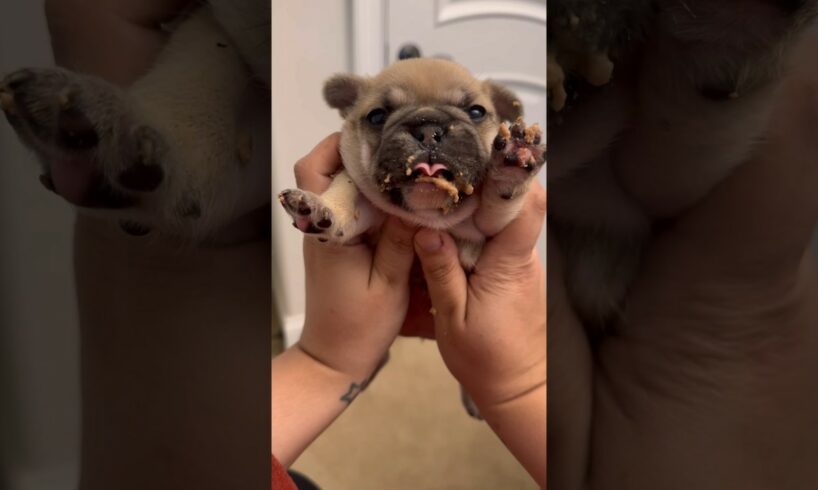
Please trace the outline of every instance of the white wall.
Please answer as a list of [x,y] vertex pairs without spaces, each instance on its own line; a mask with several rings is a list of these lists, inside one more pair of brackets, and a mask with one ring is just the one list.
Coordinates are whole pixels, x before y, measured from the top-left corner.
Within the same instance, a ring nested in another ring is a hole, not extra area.
[[[3,117],[0,121],[0,268],[0,432],[1,458],[0,487],[12,490],[24,489],[49,490],[75,487],[79,434],[78,350],[77,319],[71,261],[73,212],[60,200],[42,188],[37,179],[38,173],[34,158],[20,144]],[[52,64],[41,0],[4,5],[0,21],[0,77],[21,66],[47,66]]]
[[[276,196],[281,190],[295,186],[292,165],[325,136],[341,128],[341,117],[324,103],[322,95],[322,83],[334,73],[350,71],[349,36],[350,31],[349,1],[300,0],[296,1],[274,1],[272,11],[272,68],[274,76],[272,82],[272,144],[273,168],[272,195]],[[302,235],[292,228],[290,219],[275,200],[273,205],[274,266],[273,277],[280,312],[285,318],[285,333],[290,341],[300,331],[304,308],[304,279],[301,247]]]

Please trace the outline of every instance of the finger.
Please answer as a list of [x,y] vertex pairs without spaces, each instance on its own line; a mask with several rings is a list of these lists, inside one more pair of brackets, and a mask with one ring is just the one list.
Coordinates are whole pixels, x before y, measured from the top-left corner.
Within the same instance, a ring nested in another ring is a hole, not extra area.
[[340,133],[336,132],[327,137],[315,146],[310,152],[296,163],[294,169],[296,181],[298,188],[319,194],[326,190],[332,181],[331,176],[341,168],[342,163],[339,151]]
[[384,280],[388,285],[409,287],[409,276],[415,256],[413,239],[416,231],[416,227],[405,224],[400,219],[392,217],[386,221],[383,228],[374,253],[371,280]]
[[[660,243],[666,249],[677,250],[682,264],[687,258],[698,265],[694,270],[723,276],[745,278],[748,274],[764,277],[798,267],[811,239],[818,216],[818,142],[814,131],[818,124],[818,70],[803,63],[785,82],[773,112],[766,142],[758,147],[757,156],[742,166],[687,215]],[[803,46],[811,55],[806,59],[813,59],[818,50],[818,43],[810,40],[811,46]]]
[[161,0],[105,2],[90,2],[83,0],[47,0],[44,4],[52,46],[56,62],[60,65],[73,70],[98,76],[116,84],[127,85],[143,76],[167,42],[167,33],[160,28],[160,24],[171,20],[186,9],[192,2],[188,0]]
[[467,279],[459,261],[457,248],[452,238],[447,234],[435,230],[421,229],[415,236],[415,248],[422,266],[432,304],[437,316],[453,323],[461,323],[465,317],[465,307],[467,295]]
[[493,267],[497,265],[513,264],[529,260],[540,236],[546,214],[546,194],[539,182],[534,182],[526,196],[526,201],[518,216],[498,234],[487,242],[476,268],[483,271],[486,266]]

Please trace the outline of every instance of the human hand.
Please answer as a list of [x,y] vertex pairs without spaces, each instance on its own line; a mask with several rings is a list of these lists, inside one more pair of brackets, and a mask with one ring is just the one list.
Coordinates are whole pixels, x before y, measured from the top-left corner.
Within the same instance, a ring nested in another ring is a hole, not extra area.
[[[412,240],[415,230],[397,220],[387,220],[377,244],[337,245],[320,243],[313,237],[305,236],[303,244],[306,273],[306,318],[301,338],[294,346],[272,360],[271,421],[273,429],[271,444],[273,454],[285,465],[291,464],[319,434],[346,408],[371,380],[399,332],[409,301],[409,274],[414,258]],[[342,166],[338,150],[339,132],[326,138],[294,166],[298,188],[319,194],[328,188],[332,177]]]
[[[409,304],[409,274],[414,258],[413,239],[415,228],[404,224],[395,217],[386,221],[378,241],[374,248],[366,244],[339,246],[320,243],[312,237],[305,237],[303,246],[306,271],[306,316],[303,334],[297,346],[332,368],[361,380],[369,377],[387,353],[388,349],[399,333]],[[318,144],[313,151],[296,164],[296,176],[299,188],[321,194],[329,185],[331,176],[342,165],[338,151],[339,134],[335,133]]]
[[473,273],[467,277],[460,264],[455,243],[448,234],[432,230],[420,230],[415,237],[415,248],[423,268],[431,304],[436,311],[433,320],[435,337],[444,362],[478,407],[482,416],[513,454],[540,485],[545,485],[546,455],[546,298],[544,271],[535,249],[545,215],[545,192],[538,183],[531,188],[521,214],[500,233],[488,241]]
[[545,216],[545,191],[536,183],[528,194],[526,204],[519,216],[500,233],[488,241],[473,273],[468,278],[459,263],[456,246],[449,234],[427,229],[420,230],[415,237],[416,250],[424,271],[432,306],[436,311],[434,318],[435,336],[445,364],[480,407],[505,402],[544,384],[546,371],[545,284],[543,268],[535,249]]
[[639,274],[628,295],[621,323],[592,349],[565,296],[557,248],[549,247],[549,326],[551,382],[549,482],[553,488],[704,489],[815,488],[818,484],[818,357],[818,280],[810,243],[818,216],[818,139],[814,136],[818,114],[818,72],[813,61],[818,53],[818,43],[809,39],[782,87],[765,142],[759,146],[758,153],[704,199],[656,237],[647,249]]
[[192,0],[104,0],[93,2],[86,0],[45,0],[45,9],[55,60],[58,65],[84,73],[95,75],[114,83],[126,85],[140,77],[151,65],[167,39],[167,34],[161,28],[161,23],[170,21],[192,4]]

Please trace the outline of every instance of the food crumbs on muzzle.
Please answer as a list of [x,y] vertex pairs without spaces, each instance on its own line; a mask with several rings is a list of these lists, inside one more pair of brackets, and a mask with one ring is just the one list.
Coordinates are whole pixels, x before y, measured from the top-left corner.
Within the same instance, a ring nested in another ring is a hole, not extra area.
[[420,183],[430,183],[434,185],[439,189],[448,193],[454,203],[458,203],[460,199],[459,191],[455,185],[444,178],[427,176],[420,176],[414,181]]

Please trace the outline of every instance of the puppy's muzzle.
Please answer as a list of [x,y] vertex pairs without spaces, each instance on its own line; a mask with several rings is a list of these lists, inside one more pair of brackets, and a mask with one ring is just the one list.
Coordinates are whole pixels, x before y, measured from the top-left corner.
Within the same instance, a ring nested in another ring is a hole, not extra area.
[[[373,175],[382,192],[389,194],[393,203],[401,202],[404,191],[408,192],[421,184],[417,189],[429,188],[429,179],[441,179],[433,181],[453,194],[453,189],[469,189],[479,185],[485,171],[485,156],[481,150],[481,143],[478,132],[464,117],[460,118],[449,109],[421,107],[400,118],[396,118],[384,130],[382,143],[375,155],[377,167]],[[443,181],[451,184],[447,188]]]
[[418,126],[409,128],[410,133],[424,148],[432,148],[443,142],[446,132],[442,126],[434,124],[423,124]]

